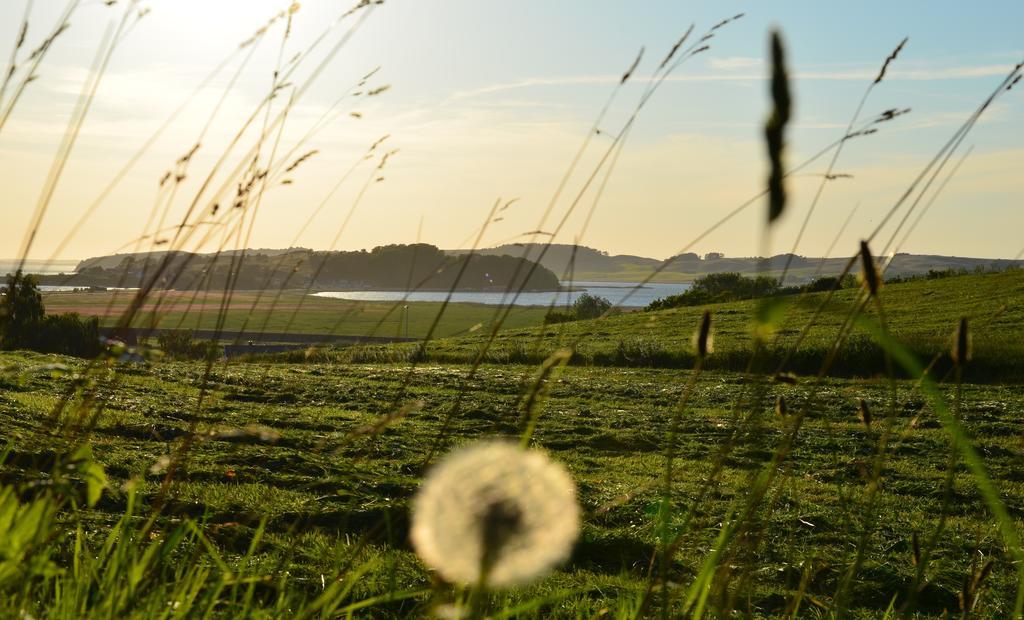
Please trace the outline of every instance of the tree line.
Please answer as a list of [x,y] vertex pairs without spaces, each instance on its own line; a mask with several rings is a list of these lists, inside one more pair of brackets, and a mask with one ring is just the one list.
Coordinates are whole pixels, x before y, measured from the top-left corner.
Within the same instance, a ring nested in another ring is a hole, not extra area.
[[36,277],[23,274],[20,270],[7,276],[6,286],[0,289],[0,350],[28,349],[46,353],[56,353],[84,357],[95,357],[101,350],[99,323],[96,317],[83,318],[76,313],[46,314]]
[[856,286],[858,281],[849,273],[841,280],[834,276],[820,277],[805,285],[783,286],[778,278],[767,276],[748,277],[735,272],[709,274],[696,279],[690,288],[682,293],[655,300],[644,309],[649,311],[660,310],[684,306],[698,306],[714,303],[720,303],[767,297],[798,294],[802,292],[819,292]]
[[450,255],[430,244],[381,245],[371,250],[323,252],[303,249],[274,255],[260,253],[202,254],[179,253],[124,256],[116,266],[104,267],[96,263],[70,275],[40,276],[43,284],[80,286],[137,287],[156,278],[158,288],[173,288],[181,290],[234,288],[244,290],[281,289],[285,288],[336,289],[348,288],[398,290],[502,290],[522,288],[529,291],[547,291],[560,289],[558,277],[548,269],[522,258],[508,255]]

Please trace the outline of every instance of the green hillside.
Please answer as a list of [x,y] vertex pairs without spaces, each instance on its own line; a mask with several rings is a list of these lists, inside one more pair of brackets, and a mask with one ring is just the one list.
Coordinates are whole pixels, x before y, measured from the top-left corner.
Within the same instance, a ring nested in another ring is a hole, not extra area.
[[[973,335],[975,373],[988,379],[1024,380],[1024,269],[885,285],[881,293],[882,305],[891,333],[926,359],[949,350],[952,333],[962,316],[969,318]],[[700,307],[686,307],[654,312],[636,312],[539,328],[507,329],[499,332],[485,359],[490,362],[539,363],[560,347],[573,346],[578,364],[683,367],[692,365],[691,339],[704,309]],[[708,362],[712,367],[739,370],[746,366],[751,348],[753,321],[762,300],[709,305],[715,324],[715,352]],[[798,348],[789,368],[801,372],[813,372],[824,358],[839,328],[857,302],[858,289],[839,290]],[[824,299],[825,292],[798,297],[778,298],[786,313],[770,341],[768,353],[777,360],[795,341]],[[838,372],[860,376],[882,370],[882,353],[862,331],[855,330],[837,361]],[[481,330],[470,336],[433,342],[427,348],[428,358],[438,361],[469,362],[479,353],[489,335]],[[385,357],[406,355],[412,348],[401,346],[347,353],[372,357],[374,350]],[[867,314],[878,315],[872,304]]]

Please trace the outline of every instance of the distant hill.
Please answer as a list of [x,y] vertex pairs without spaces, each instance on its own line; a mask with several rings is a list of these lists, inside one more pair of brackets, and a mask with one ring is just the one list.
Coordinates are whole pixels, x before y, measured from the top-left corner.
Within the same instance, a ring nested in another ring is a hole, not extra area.
[[[127,256],[137,260],[144,260],[148,258],[155,260],[162,259],[167,255],[168,251],[154,251],[150,252],[122,253],[90,258],[79,261],[74,271],[83,271],[90,268],[99,267],[106,269],[117,268]],[[274,249],[249,249],[245,250],[246,255],[278,256],[295,252],[313,252],[309,248],[300,248]],[[240,253],[236,250],[225,250],[220,253],[221,256],[230,257]],[[175,253],[184,256],[192,253],[180,252]]]
[[[447,289],[455,279],[454,265],[470,250],[442,250],[427,244],[381,246],[370,251],[324,252],[301,248],[247,250],[238,288],[288,287],[405,289],[410,280],[428,289]],[[558,280],[609,282],[635,282],[643,280],[663,263],[660,259],[631,255],[614,255],[589,247],[553,243],[542,256],[543,244],[509,244],[478,250],[458,288],[465,290],[504,289],[520,261],[539,262],[542,268],[533,272],[527,290],[554,290]],[[43,284],[64,284],[86,286],[136,286],[142,273],[167,259],[167,273],[176,273],[183,269],[196,272],[173,283],[178,288],[196,286],[202,271],[210,267],[215,279],[226,273],[235,251],[225,251],[219,255],[176,252],[169,260],[167,252],[128,253],[90,258],[80,261],[73,275],[45,276]],[[653,281],[658,282],[689,282],[709,273],[736,272],[746,275],[780,276],[789,255],[781,254],[765,259],[754,257],[728,257],[718,253],[701,254],[691,253],[677,256]],[[898,253],[886,273],[888,278],[921,275],[933,271],[1001,271],[1011,267],[1024,267],[1024,260],[995,259]],[[786,284],[802,284],[818,276],[838,275],[848,261],[845,257],[825,259],[792,255]],[[289,263],[284,272],[276,273],[280,264]],[[127,267],[128,281],[121,281]]]
[[[574,264],[576,273],[605,273],[609,274],[632,270],[653,269],[662,262],[657,259],[629,255],[613,255],[585,246],[574,246],[566,244],[551,244],[540,263],[560,277],[567,272],[570,264]],[[501,255],[524,256],[529,260],[537,262],[543,248],[544,244],[508,244],[475,251],[481,255]],[[456,255],[468,253],[470,250],[446,250],[450,254]]]
[[73,274],[39,275],[40,283],[46,285],[97,287],[145,287],[157,276],[156,288],[184,290],[204,289],[221,290],[229,286],[240,290],[289,289],[350,290],[447,290],[500,291],[517,288],[529,291],[551,291],[560,289],[559,279],[551,271],[521,258],[508,255],[452,256],[429,244],[379,246],[372,250],[324,252],[298,248],[283,250],[247,250],[239,268],[236,252],[209,254],[154,252],[98,257],[82,260]]
[[[481,255],[500,255],[525,256],[528,260],[536,261],[562,278],[571,273],[574,280],[583,281],[635,282],[645,278],[663,262],[659,259],[630,255],[613,255],[585,246],[574,247],[568,244],[552,244],[541,259],[540,255],[544,244],[507,244],[476,251]],[[766,260],[758,257],[727,257],[717,253],[701,256],[695,253],[676,256],[672,263],[654,280],[662,282],[688,282],[708,273],[737,272],[746,275],[758,274],[780,276],[787,260],[787,254],[776,255]],[[898,253],[886,273],[887,277],[920,275],[932,270],[1000,271],[1012,266],[1024,267],[1024,260],[995,259],[929,255],[918,255]],[[816,275],[835,275],[841,272],[847,261],[846,257],[825,259],[793,255],[786,284],[801,283],[809,280]],[[465,254],[469,250],[446,250],[451,255]]]

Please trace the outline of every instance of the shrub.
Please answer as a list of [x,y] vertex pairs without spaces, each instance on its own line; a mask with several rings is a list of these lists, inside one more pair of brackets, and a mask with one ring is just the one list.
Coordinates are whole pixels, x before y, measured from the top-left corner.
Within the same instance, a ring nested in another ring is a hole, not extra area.
[[611,302],[605,298],[585,293],[573,302],[573,314],[577,320],[581,320],[597,318],[606,313],[612,306]]
[[647,306],[646,310],[659,310],[683,306],[693,306],[771,296],[780,293],[781,287],[778,279],[766,276],[747,277],[735,272],[724,272],[705,275],[695,281],[690,289],[680,294],[653,301]]
[[81,318],[77,313],[65,313],[44,316],[38,323],[28,342],[30,348],[38,352],[63,354],[81,357],[94,357],[100,353],[100,335],[98,318],[94,317]]
[[46,315],[41,295],[35,276],[23,274],[20,270],[8,276],[7,284],[0,292],[0,349],[29,349],[44,353],[55,353],[83,357],[92,357],[100,353],[100,339],[98,318],[82,318],[76,313]]
[[597,318],[612,310],[612,304],[608,299],[585,293],[576,299],[571,308],[565,311],[557,310],[550,310],[544,319],[547,324],[552,324]]
[[7,349],[31,348],[30,341],[45,313],[41,295],[35,277],[18,272],[8,275],[7,285],[0,292],[0,348]]
[[846,274],[841,280],[835,276],[831,276],[819,277],[804,287],[807,292],[826,292],[835,289],[842,289],[855,287],[857,284],[855,276],[851,274]]
[[215,356],[219,353],[220,349],[213,341],[195,340],[193,331],[185,330],[166,330],[159,332],[157,337],[158,347],[168,356],[181,359],[201,359],[211,356]]
[[566,311],[550,310],[545,317],[545,323],[549,324],[553,324],[569,322],[576,320],[575,314],[571,311]]

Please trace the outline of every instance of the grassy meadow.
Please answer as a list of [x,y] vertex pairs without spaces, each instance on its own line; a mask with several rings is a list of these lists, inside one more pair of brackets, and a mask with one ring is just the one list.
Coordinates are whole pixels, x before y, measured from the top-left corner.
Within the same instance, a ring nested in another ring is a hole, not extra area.
[[[440,365],[241,364],[213,369],[204,407],[195,409],[195,383],[203,370],[195,363],[162,363],[151,368],[124,368],[92,435],[93,453],[106,470],[109,488],[93,509],[80,509],[82,531],[59,534],[88,548],[101,548],[107,532],[125,512],[131,485],[139,528],[161,492],[165,474],[153,466],[193,437],[187,471],[179,471],[147,539],[163,544],[183,518],[198,523],[212,551],[181,545],[177,552],[226,570],[198,593],[194,607],[231,615],[251,605],[272,607],[282,594],[315,598],[341,565],[358,572],[343,603],[376,600],[371,616],[386,617],[428,613],[439,595],[431,593],[431,578],[407,545],[408,506],[452,402],[461,397],[462,409],[449,428],[454,445],[481,437],[517,435],[524,426],[522,386],[532,381],[536,368],[517,365],[486,365],[467,384],[463,368]],[[957,596],[980,560],[996,559],[975,611],[982,617],[1005,617],[1016,589],[1016,575],[975,483],[961,465],[954,469],[948,499],[943,492],[950,452],[950,438],[913,383],[901,381],[882,489],[868,512],[870,467],[882,428],[878,421],[868,428],[858,419],[858,398],[884,410],[888,392],[884,381],[829,380],[815,385],[812,401],[803,387],[775,384],[752,393],[738,374],[709,372],[700,379],[682,421],[677,456],[678,479],[670,499],[678,509],[667,526],[683,548],[673,559],[673,573],[691,580],[721,531],[722,520],[742,506],[753,477],[767,465],[788,424],[775,410],[776,397],[783,394],[793,408],[814,402],[800,440],[737,554],[730,588],[712,592],[716,604],[743,614],[783,615],[802,592],[801,610],[816,616],[829,608],[863,536],[865,552],[848,593],[852,616],[875,617],[913,588],[916,572],[912,538],[924,540],[943,527],[921,581],[918,612],[929,615],[958,610]],[[533,439],[569,467],[578,484],[585,516],[582,536],[566,569],[538,584],[497,598],[496,606],[537,617],[628,617],[642,604],[659,535],[655,520],[661,501],[662,451],[671,415],[690,373],[684,371],[628,368],[568,368],[549,392]],[[47,418],[81,361],[28,354],[4,354],[3,422],[10,445],[3,470],[5,482],[32,486],[61,449],[62,439],[48,431]],[[960,413],[1008,509],[1019,515],[1024,508],[1020,449],[1024,436],[1024,392],[1010,386],[965,386]],[[143,573],[133,614],[157,613],[175,586],[158,572]],[[417,401],[416,411],[370,434],[396,401]],[[252,580],[214,604],[209,590],[228,575]],[[255,425],[274,440],[252,443],[224,432]],[[40,366],[67,363],[69,374],[55,380]],[[119,585],[97,583],[92,596],[103,597]],[[4,615],[32,600],[9,598]],[[750,410],[736,412],[737,398],[755,399]],[[386,600],[394,592],[415,593],[398,601]]]
[[[755,338],[756,319],[767,303],[762,299],[695,307],[684,307],[655,312],[633,312],[596,320],[572,322],[533,328],[507,328],[492,336],[484,329],[456,339],[440,339],[425,346],[426,359],[450,363],[472,363],[486,347],[483,359],[491,363],[513,362],[539,364],[561,347],[572,347],[574,364],[593,365],[690,368],[694,364],[693,334],[705,309],[712,311],[715,326],[714,353],[708,360],[708,367],[740,371],[746,369]],[[927,363],[934,358],[943,370],[948,369],[952,334],[961,316],[970,318],[974,352],[972,367],[964,371],[979,380],[1019,381],[1024,379],[1024,341],[1018,335],[1024,322],[1024,270],[1010,270],[998,273],[976,274],[933,280],[919,280],[886,285],[878,295],[890,332]],[[830,350],[839,330],[859,304],[860,289],[838,290],[825,304],[828,292],[776,298],[777,312],[784,312],[763,345],[763,358],[778,364],[788,357],[787,369],[814,374]],[[840,347],[831,371],[839,375],[868,377],[885,372],[884,350],[874,342],[870,334],[856,327]],[[405,361],[419,354],[419,345],[388,345],[319,352],[324,359]],[[878,310],[873,303],[864,309],[866,315],[877,317]],[[820,310],[820,316],[805,335],[804,328]],[[289,359],[306,359],[301,352]]]
[[[699,308],[633,313],[536,329],[499,331],[495,350],[546,335],[535,356],[576,340],[582,355],[621,348],[620,342],[657,341],[661,357],[642,360],[608,354],[544,375],[533,362],[495,353],[478,369],[468,364],[482,336],[438,340],[418,364],[344,361],[348,348],[260,361],[218,363],[158,361],[150,365],[108,362],[105,371],[73,358],[27,353],[0,353],[0,413],[8,442],[2,472],[26,503],[51,486],[81,497],[47,534],[56,542],[48,558],[59,566],[83,562],[78,555],[97,550],[96,566],[30,581],[0,612],[43,612],[96,601],[142,616],[166,614],[166,599],[187,602],[180,615],[319,615],[324,608],[379,617],[427,615],[457,600],[418,560],[408,544],[410,502],[431,460],[451,448],[480,438],[517,437],[535,420],[531,443],[567,466],[577,484],[584,516],[581,536],[565,569],[531,586],[491,595],[496,617],[631,617],[661,609],[662,590],[651,581],[667,539],[672,542],[670,616],[686,612],[687,583],[700,575],[708,554],[719,548],[723,525],[746,511],[744,535],[733,542],[707,590],[708,606],[746,616],[829,615],[840,602],[848,617],[873,617],[906,609],[927,617],[959,611],[965,595],[975,617],[1009,615],[1018,582],[1013,562],[974,475],[960,458],[934,399],[937,393],[955,412],[1016,527],[1022,525],[1024,405],[1019,357],[1023,271],[891,284],[880,293],[893,333],[947,357],[954,318],[964,312],[974,322],[976,360],[1008,351],[996,361],[1009,383],[941,384],[932,395],[916,381],[889,382],[884,375],[776,382],[713,366],[716,357],[750,349],[755,302],[739,302],[711,307],[716,327],[714,349],[703,372],[677,367],[694,359],[690,336],[699,320]],[[106,472],[102,496],[89,508],[82,474],[55,475],[83,432],[90,436],[91,456]],[[841,291],[822,325],[808,340],[807,356],[816,358],[857,291]],[[804,322],[819,296],[791,300],[778,334]],[[105,569],[135,577],[134,598],[120,600],[120,583],[102,578]],[[668,437],[676,437],[672,493],[665,495],[663,478]],[[748,503],[760,475],[776,470],[770,493],[754,506]],[[70,392],[86,399],[80,382],[91,375],[92,408],[62,405]],[[781,467],[774,461],[798,417],[803,427]],[[398,356],[408,346],[377,347]],[[35,589],[45,584],[58,594],[44,596]],[[876,416],[865,420],[861,402]]]
[[[301,334],[328,334],[348,336],[375,336],[404,337],[406,330],[406,312],[401,306],[408,305],[408,335],[412,338],[425,338],[441,307],[441,302],[411,302],[407,304],[336,299],[313,296],[304,290],[278,291],[235,291],[223,312],[221,308],[224,297],[223,291],[169,291],[155,296],[137,313],[133,325],[140,327],[158,326],[163,329],[216,329],[219,316],[223,316],[223,330],[230,332],[244,328],[250,332],[287,332]],[[131,301],[131,293],[112,291],[73,291],[44,293],[44,303],[48,312],[76,312],[85,316],[98,316],[105,327],[115,325]],[[437,337],[457,336],[492,325],[499,308],[482,304],[454,303],[448,306],[435,330]],[[520,307],[512,310],[505,324],[508,328],[539,325],[547,311],[545,307]]]

